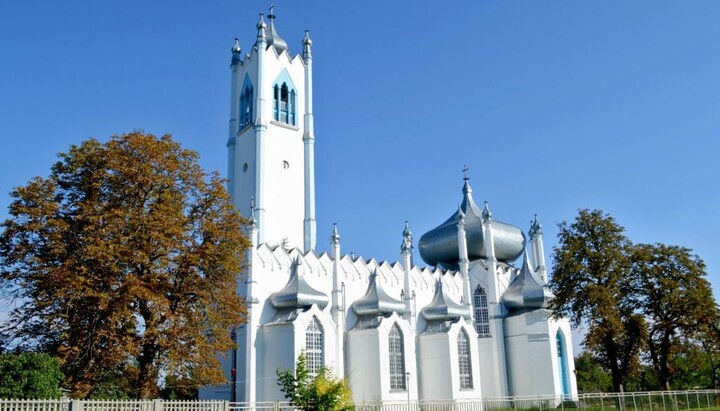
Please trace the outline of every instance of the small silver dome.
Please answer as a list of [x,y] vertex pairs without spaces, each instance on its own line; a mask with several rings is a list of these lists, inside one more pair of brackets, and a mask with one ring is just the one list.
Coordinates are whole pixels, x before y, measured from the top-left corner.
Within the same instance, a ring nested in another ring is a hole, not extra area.
[[291,276],[288,282],[284,288],[270,296],[270,301],[274,308],[279,309],[306,309],[315,304],[322,310],[329,304],[329,299],[327,295],[311,287],[304,278],[302,270],[302,260],[298,257],[293,266]]
[[421,314],[427,321],[455,321],[461,318],[469,319],[470,315],[469,306],[463,306],[452,301],[443,289],[442,280],[437,280],[435,287],[435,293],[432,301],[429,305],[422,309]]
[[374,272],[370,275],[368,288],[365,295],[361,298],[353,303],[351,307],[355,314],[359,317],[377,317],[381,316],[386,317],[395,312],[401,315],[405,313],[405,306],[402,302],[391,297],[385,292],[377,281],[377,272]]
[[512,282],[502,296],[502,303],[511,311],[540,309],[549,307],[550,302],[554,297],[552,293],[544,282],[538,278],[531,266],[527,252],[525,249],[523,259],[523,265],[518,275]]

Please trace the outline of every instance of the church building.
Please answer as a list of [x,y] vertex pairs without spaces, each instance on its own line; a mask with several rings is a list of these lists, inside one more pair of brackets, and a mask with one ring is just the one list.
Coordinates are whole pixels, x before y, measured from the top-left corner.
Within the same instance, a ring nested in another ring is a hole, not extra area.
[[[311,374],[324,365],[337,377],[347,379],[355,402],[402,400],[443,400],[548,395],[567,398],[577,397],[570,326],[567,320],[553,318],[548,306],[553,297],[548,287],[542,228],[536,217],[526,235],[519,227],[496,220],[487,204],[476,205],[467,170],[461,182],[458,178],[458,210],[448,210],[449,218],[415,242],[407,222],[398,239],[401,249],[396,263],[343,254],[338,226],[327,227],[330,252],[316,253],[312,44],[308,31],[301,40],[302,52],[293,56],[287,42],[279,36],[272,7],[266,21],[261,13],[256,38],[244,55],[237,38],[232,48],[229,137],[227,141],[229,190],[235,207],[251,222],[247,233],[252,243],[239,292],[247,304],[247,323],[233,331],[238,347],[221,359],[229,384],[202,388],[199,397],[244,402],[283,400],[275,370],[293,368],[299,354],[305,353]],[[416,246],[426,266],[416,265],[411,254]]]

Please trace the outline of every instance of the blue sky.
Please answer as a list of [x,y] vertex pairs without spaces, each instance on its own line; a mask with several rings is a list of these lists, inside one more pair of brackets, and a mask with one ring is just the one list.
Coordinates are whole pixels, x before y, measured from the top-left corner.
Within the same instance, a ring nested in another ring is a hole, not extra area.
[[[614,216],[634,242],[661,242],[689,247],[704,259],[717,297],[720,286],[718,161],[720,129],[720,1],[631,1],[355,1],[276,1],[277,29],[297,54],[305,27],[311,30],[314,58],[318,248],[326,251],[332,222],[339,223],[343,252],[393,261],[398,257],[404,220],[409,220],[416,239],[452,215],[461,199],[462,167],[468,165],[476,201],[488,200],[496,218],[527,230],[534,212],[544,225],[547,258],[556,242],[557,222],[574,219],[578,208],[599,208]],[[104,141],[111,135],[140,129],[157,134],[170,133],[185,146],[200,152],[203,167],[225,174],[229,89],[230,47],[235,36],[247,51],[255,37],[258,12],[267,12],[268,1],[37,1],[0,2],[0,218],[5,218],[10,190],[37,175],[46,176],[58,153],[92,136]]]

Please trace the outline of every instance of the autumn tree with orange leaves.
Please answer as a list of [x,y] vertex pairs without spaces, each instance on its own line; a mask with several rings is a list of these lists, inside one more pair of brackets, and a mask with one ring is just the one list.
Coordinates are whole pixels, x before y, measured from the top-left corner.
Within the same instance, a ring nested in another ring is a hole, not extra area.
[[249,243],[242,233],[243,221],[232,206],[222,181],[217,174],[206,174],[198,164],[198,153],[183,149],[167,135],[160,138],[139,131],[124,135],[114,136],[106,143],[91,139],[60,154],[48,178],[33,178],[28,184],[13,190],[8,219],[0,227],[0,270],[2,290],[18,302],[2,329],[5,341],[58,356],[67,378],[65,384],[76,398],[103,395],[96,390],[109,379],[124,382],[127,396],[145,398],[157,396],[159,377],[171,375],[194,384],[218,383],[224,380],[216,354],[232,348],[229,329],[244,322],[244,306],[235,289],[242,267],[242,256]]

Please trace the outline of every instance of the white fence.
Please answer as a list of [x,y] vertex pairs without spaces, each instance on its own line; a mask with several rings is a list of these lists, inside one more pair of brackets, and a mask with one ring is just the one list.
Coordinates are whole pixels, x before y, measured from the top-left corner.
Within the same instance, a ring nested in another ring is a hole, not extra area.
[[[383,402],[378,401],[355,404],[355,411],[515,411],[575,410],[582,411],[678,411],[708,409],[720,410],[720,390],[699,390],[695,391],[676,391],[625,393],[604,393],[582,394],[575,398],[565,398],[557,396],[515,397],[469,400],[419,400]],[[0,400],[0,411],[292,411],[293,407],[283,401],[248,403],[220,401],[108,400]]]

